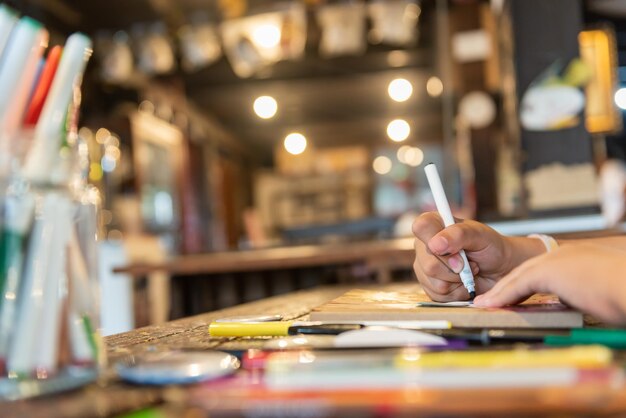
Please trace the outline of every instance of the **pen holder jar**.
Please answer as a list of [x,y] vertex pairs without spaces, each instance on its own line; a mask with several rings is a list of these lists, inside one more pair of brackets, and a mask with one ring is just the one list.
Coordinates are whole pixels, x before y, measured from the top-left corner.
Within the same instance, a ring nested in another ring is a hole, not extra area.
[[[32,182],[25,176],[19,163],[14,164],[8,175],[0,184],[4,184],[0,201],[0,374],[0,399],[17,399],[51,393],[78,387],[96,379],[104,358],[99,332],[99,296],[96,237],[99,198],[96,191],[88,186],[68,180],[56,182]],[[77,154],[66,150],[65,160],[74,160]],[[70,167],[73,161],[64,161]]]

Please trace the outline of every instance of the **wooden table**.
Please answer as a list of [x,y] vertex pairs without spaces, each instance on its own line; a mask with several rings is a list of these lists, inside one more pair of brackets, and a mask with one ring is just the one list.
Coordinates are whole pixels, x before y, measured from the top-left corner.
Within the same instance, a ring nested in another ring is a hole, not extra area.
[[[390,397],[389,411],[393,416],[405,414],[411,416],[418,412],[434,415],[479,415],[486,413],[496,416],[511,416],[515,412],[527,415],[541,413],[561,416],[578,414],[583,415],[596,415],[620,412],[626,414],[626,386],[621,385],[613,388],[573,388],[559,389],[483,390],[447,391],[409,388],[401,394],[403,399]],[[342,294],[355,286],[351,285],[325,287],[278,296],[242,305],[108,337],[105,341],[109,359],[111,364],[130,355],[151,351],[179,349],[233,349],[243,347],[260,347],[267,339],[210,339],[207,330],[208,324],[217,318],[236,315],[261,314],[282,314],[285,319],[306,319],[312,309]],[[150,388],[126,385],[118,381],[110,369],[104,375],[101,383],[92,385],[79,391],[33,400],[8,403],[0,403],[0,417],[64,417],[109,416],[159,403],[174,416],[182,416],[187,395],[195,387]],[[417,291],[418,285],[414,283],[375,286],[385,291]],[[351,408],[353,412],[367,412],[369,407],[358,391],[353,394],[353,401],[362,408]],[[213,403],[219,406],[220,392],[211,393]],[[395,410],[393,406],[396,401],[402,403],[403,408]],[[384,411],[378,410],[379,416],[384,416]],[[204,413],[190,416],[209,416]],[[254,411],[248,411],[248,416],[254,415]],[[299,407],[292,404],[291,408]]]

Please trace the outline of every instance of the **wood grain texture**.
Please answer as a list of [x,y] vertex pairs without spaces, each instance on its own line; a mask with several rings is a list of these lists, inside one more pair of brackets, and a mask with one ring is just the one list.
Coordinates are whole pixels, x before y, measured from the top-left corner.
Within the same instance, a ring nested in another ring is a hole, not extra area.
[[[268,404],[265,415],[256,415],[255,404],[242,404],[236,393],[205,392],[206,405],[212,404],[210,412],[184,409],[193,391],[202,386],[155,388],[126,385],[117,379],[110,366],[128,356],[148,351],[165,351],[173,349],[224,349],[259,348],[268,338],[211,338],[207,330],[209,323],[218,318],[237,315],[262,314],[282,314],[285,319],[308,319],[312,309],[342,295],[356,285],[331,286],[296,292],[175,321],[161,325],[143,328],[105,338],[110,364],[104,373],[101,382],[77,391],[28,401],[0,403],[1,418],[26,417],[64,417],[68,418],[113,416],[126,412],[158,404],[164,405],[166,411],[175,410],[169,416],[302,416],[303,403],[292,404],[281,400],[282,410],[275,409],[278,404]],[[626,387],[621,384],[611,388],[598,387],[537,390],[442,391],[408,389],[401,398],[388,398],[389,416],[403,415],[412,416],[416,414],[482,416],[483,412],[496,416],[511,416],[512,410],[526,414],[537,413],[569,416],[575,413],[588,416],[626,411]],[[360,412],[360,415],[372,416],[374,412],[363,392],[354,392],[347,410],[339,411],[327,410],[311,416],[344,416],[350,412]],[[416,282],[372,287],[382,292],[420,292],[420,287]],[[239,410],[225,410],[229,401],[238,401]],[[618,353],[618,360],[626,363],[626,357]],[[312,397],[309,406],[317,400]]]
[[110,416],[169,401],[174,402],[181,397],[180,388],[162,388],[140,387],[125,384],[117,379],[112,366],[117,362],[131,356],[146,352],[165,351],[176,349],[196,350],[240,348],[243,346],[252,348],[258,347],[265,342],[266,338],[251,339],[211,338],[208,333],[208,324],[215,319],[231,316],[255,314],[282,314],[285,319],[306,318],[313,307],[320,305],[346,292],[353,286],[338,286],[295,292],[171,322],[165,324],[137,329],[129,332],[106,337],[105,342],[109,363],[99,384],[91,385],[81,390],[27,401],[9,402],[0,402],[0,414],[1,418],[44,417],[62,417],[69,418]]

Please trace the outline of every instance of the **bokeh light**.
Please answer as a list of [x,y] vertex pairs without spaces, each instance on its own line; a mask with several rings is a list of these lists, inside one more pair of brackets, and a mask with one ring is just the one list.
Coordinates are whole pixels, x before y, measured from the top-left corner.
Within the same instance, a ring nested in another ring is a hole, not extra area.
[[398,78],[400,79],[395,79],[389,83],[388,89],[388,93],[392,100],[399,102],[403,102],[407,100],[411,97],[413,90],[412,84],[406,79]]
[[264,48],[272,48],[276,47],[279,43],[281,38],[281,33],[280,28],[275,25],[271,24],[264,24],[257,27],[253,32],[252,36],[255,43],[260,46]]
[[304,135],[297,133],[291,133],[287,135],[284,141],[284,146],[287,151],[291,154],[296,155],[303,153],[306,149],[307,145],[307,141]]
[[621,88],[619,89],[618,89],[614,96],[614,98],[616,105],[620,108],[624,110],[626,110],[626,88]]
[[410,128],[409,123],[402,119],[397,119],[390,122],[387,127],[387,134],[391,140],[397,142],[401,142],[407,139],[410,134]]
[[269,96],[261,96],[254,100],[253,109],[257,116],[264,119],[268,119],[273,117],[277,112],[277,101],[273,97]]
[[382,175],[388,174],[391,170],[392,166],[392,160],[385,156],[379,156],[374,159],[373,164],[373,168],[376,173]]
[[438,77],[434,76],[432,76],[427,80],[426,89],[428,94],[432,97],[438,97],[443,93],[443,89],[444,87],[442,82]]

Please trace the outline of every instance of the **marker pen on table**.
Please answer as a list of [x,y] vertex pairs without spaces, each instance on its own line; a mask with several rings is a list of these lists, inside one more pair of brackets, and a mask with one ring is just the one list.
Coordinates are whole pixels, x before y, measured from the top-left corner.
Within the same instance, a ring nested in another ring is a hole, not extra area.
[[[336,335],[346,331],[357,330],[369,326],[390,326],[390,321],[363,321],[358,323],[338,321],[334,322],[277,321],[269,322],[212,322],[209,326],[209,334],[213,337],[244,337],[267,336],[284,336],[300,334],[319,334]],[[424,321],[396,321],[396,325],[392,328],[402,328],[419,330],[424,329],[449,329],[451,325],[448,321],[442,320]]]
[[[425,171],[430,188],[434,198],[437,209],[446,227],[455,224],[447,198],[438,172],[435,164],[431,163],[425,166]],[[460,250],[459,254],[462,258],[463,262],[463,268],[460,274],[461,281],[468,292],[472,301],[476,295],[475,288],[474,277],[472,273],[470,265],[464,250]]]

